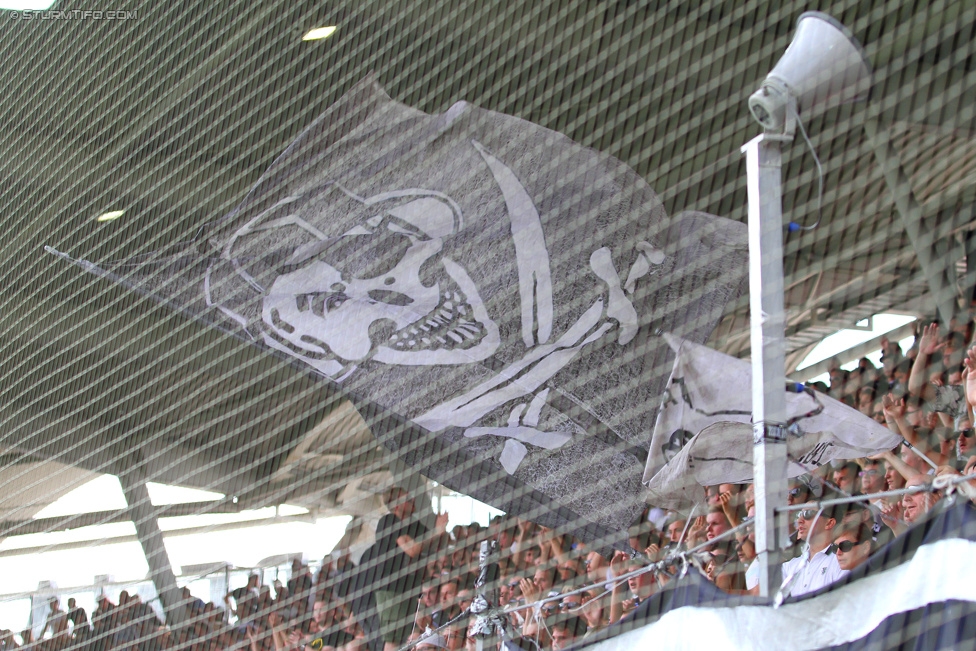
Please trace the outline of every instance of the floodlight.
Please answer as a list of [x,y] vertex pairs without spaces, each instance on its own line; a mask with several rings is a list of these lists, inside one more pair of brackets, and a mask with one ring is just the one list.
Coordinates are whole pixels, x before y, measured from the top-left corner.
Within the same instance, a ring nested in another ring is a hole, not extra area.
[[119,218],[124,214],[124,210],[116,210],[103,213],[97,216],[96,219],[97,222],[104,222],[113,221]]
[[305,34],[302,38],[303,41],[308,41],[321,40],[329,37],[337,30],[337,26],[327,26],[323,27],[312,29]]

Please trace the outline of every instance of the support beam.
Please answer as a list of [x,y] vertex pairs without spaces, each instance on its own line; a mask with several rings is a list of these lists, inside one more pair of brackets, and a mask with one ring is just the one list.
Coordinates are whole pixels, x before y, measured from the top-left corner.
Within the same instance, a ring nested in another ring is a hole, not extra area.
[[[84,527],[132,521],[134,517],[127,508],[114,511],[102,511],[64,516],[23,520],[0,520],[0,538],[12,536],[73,530]],[[157,508],[156,518],[202,515],[238,513],[243,509],[229,501],[219,501],[169,505]]]
[[904,170],[897,152],[891,143],[887,130],[880,127],[876,120],[867,120],[864,127],[868,141],[874,152],[907,234],[929,287],[943,324],[948,326],[950,319],[955,315],[957,294],[954,261],[948,257],[949,249],[945,242],[935,238],[933,228],[922,229],[923,211],[914,194],[910,180]]
[[781,585],[781,550],[788,542],[786,519],[777,515],[777,510],[786,503],[787,485],[787,448],[785,436],[786,411],[785,392],[785,328],[781,165],[781,142],[785,137],[766,134],[750,141],[742,149],[746,159],[749,214],[748,218],[753,426],[754,430],[753,467],[756,503],[755,530],[759,569],[760,596],[772,597]]
[[184,619],[182,596],[177,584],[158,523],[158,512],[151,502],[146,484],[142,455],[137,451],[127,457],[130,463],[118,475],[132,520],[135,526],[138,540],[144,552],[150,571],[150,576],[163,605],[167,624],[181,623]]
[[[290,516],[276,516],[254,520],[227,523],[218,525],[200,525],[165,531],[165,539],[175,538],[183,536],[207,534],[225,531],[237,531],[257,527],[264,527],[284,523],[314,523],[318,516],[310,514]],[[87,550],[98,544],[115,544],[139,542],[138,536],[128,535],[107,538],[100,536],[95,540],[90,539],[71,542],[39,545],[32,547],[17,547],[6,549],[0,549],[0,558],[8,558],[28,556],[35,554],[73,550]],[[6,595],[0,593],[0,598]]]
[[798,365],[815,349],[819,342],[808,344],[800,348],[788,352],[785,357],[785,371],[787,376],[792,376],[795,372]]

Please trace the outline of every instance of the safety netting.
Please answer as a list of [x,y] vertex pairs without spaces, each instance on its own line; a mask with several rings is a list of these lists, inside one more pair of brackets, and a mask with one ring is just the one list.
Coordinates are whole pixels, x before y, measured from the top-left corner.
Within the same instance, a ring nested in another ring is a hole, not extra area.
[[[464,2],[62,3],[0,10],[0,218],[4,219],[0,375],[0,561],[2,649],[342,649],[595,647],[954,648],[973,640],[974,374],[974,168],[972,36],[976,7],[967,2]],[[750,320],[750,209],[743,147],[764,131],[746,102],[775,66],[779,75],[766,94],[788,93],[780,188],[763,201],[782,200],[784,331],[788,464],[774,590],[759,596],[751,358],[761,342]],[[857,91],[846,95],[821,82],[841,63],[865,66]],[[252,556],[258,527],[283,526]],[[137,572],[122,562],[135,549]],[[790,63],[776,67],[792,40]]]

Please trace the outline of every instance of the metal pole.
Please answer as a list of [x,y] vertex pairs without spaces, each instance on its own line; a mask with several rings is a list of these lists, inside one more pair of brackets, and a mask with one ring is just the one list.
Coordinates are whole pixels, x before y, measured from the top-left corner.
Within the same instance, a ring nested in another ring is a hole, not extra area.
[[864,131],[874,152],[909,240],[915,251],[918,263],[926,279],[941,320],[946,327],[955,314],[958,292],[956,288],[955,261],[944,248],[946,243],[935,240],[935,230],[923,224],[924,211],[913,193],[911,182],[901,164],[899,156],[891,142],[888,131],[875,120],[868,120],[864,125]]
[[130,457],[131,467],[119,472],[118,476],[140,544],[143,549],[150,571],[150,575],[165,611],[166,624],[181,624],[184,620],[184,604],[163,541],[163,535],[158,525],[156,508],[152,505],[141,469],[141,455],[137,453]]
[[760,595],[768,597],[776,593],[781,581],[780,551],[788,539],[787,520],[776,517],[777,509],[785,505],[787,489],[787,454],[784,425],[786,421],[785,388],[785,331],[781,181],[781,142],[792,137],[766,134],[753,139],[741,149],[746,156],[748,186],[748,223],[749,251],[754,451],[753,457],[756,504],[755,528],[759,567]]

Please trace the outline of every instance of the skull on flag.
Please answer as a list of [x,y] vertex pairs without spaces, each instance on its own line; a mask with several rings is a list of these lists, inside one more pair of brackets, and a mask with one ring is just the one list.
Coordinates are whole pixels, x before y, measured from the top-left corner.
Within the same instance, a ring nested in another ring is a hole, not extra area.
[[[235,261],[235,272],[255,283],[263,297],[261,320],[265,344],[296,356],[326,375],[340,380],[364,361],[408,365],[472,363],[493,355],[499,344],[498,327],[488,315],[476,286],[462,267],[440,256],[446,238],[458,231],[462,215],[456,203],[439,193],[414,190],[361,198],[337,185],[329,185],[321,192],[327,204],[349,211],[354,227],[332,239],[300,216],[308,197],[292,197],[277,203],[235,232],[224,247],[223,261]],[[267,245],[270,237],[301,243],[277,269],[279,273],[265,289],[247,270],[244,251]],[[207,300],[233,318],[244,318],[213,298],[213,283],[207,282]],[[218,273],[220,262],[210,272]]]

